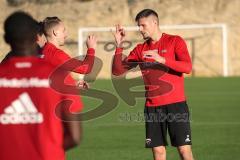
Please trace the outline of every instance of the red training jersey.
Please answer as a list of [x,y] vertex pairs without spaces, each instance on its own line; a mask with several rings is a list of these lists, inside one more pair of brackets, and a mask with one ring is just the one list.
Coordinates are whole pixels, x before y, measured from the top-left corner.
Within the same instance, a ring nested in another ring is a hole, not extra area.
[[[179,36],[171,35],[163,33],[161,39],[155,43],[152,43],[152,41],[146,41],[142,44],[138,44],[123,61],[122,56],[123,48],[117,48],[115,54],[113,61],[112,71],[114,75],[119,75],[136,66],[139,65],[141,70],[145,86],[146,94],[146,106],[153,107],[174,103],[184,101],[186,100],[184,92],[184,80],[183,73],[190,73],[192,68],[191,58],[190,58],[185,41]],[[156,50],[160,56],[164,57],[166,61],[165,65],[156,62],[152,62],[151,60],[144,58],[144,52],[149,50]]]
[[[63,100],[68,99],[74,101],[71,105],[70,110],[73,112],[77,112],[81,110],[82,105],[78,95],[68,95],[59,93],[49,87],[49,76],[53,71],[56,68],[43,59],[35,57],[13,57],[0,65],[0,91],[1,95],[0,106],[0,140],[2,147],[0,151],[0,160],[7,160],[64,160],[65,158],[63,145],[64,139],[64,133],[61,119],[56,116],[55,111],[57,105]],[[69,75],[66,80],[68,84],[75,84],[74,80]],[[64,78],[60,75],[56,75],[56,78]]]
[[[57,66],[61,65],[71,59],[71,57],[66,53],[62,50],[58,48],[54,45],[51,43],[47,42],[44,46],[42,50],[43,58],[47,60],[46,61],[50,62],[52,65]],[[94,63],[94,59],[95,51],[93,48],[89,48],[87,51],[87,53],[85,59],[82,61],[75,59],[73,60],[77,60],[78,66],[80,66],[76,68],[72,71],[74,72],[82,74],[86,74],[90,73],[90,72],[92,68]],[[69,70],[67,67],[66,70]]]

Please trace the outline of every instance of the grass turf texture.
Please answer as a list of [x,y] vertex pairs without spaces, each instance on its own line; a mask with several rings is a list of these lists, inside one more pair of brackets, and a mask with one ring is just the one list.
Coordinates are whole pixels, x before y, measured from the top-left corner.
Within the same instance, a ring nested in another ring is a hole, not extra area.
[[[234,77],[236,78],[187,78],[185,81],[186,94],[188,98],[188,104],[190,109],[192,124],[191,122],[192,131],[193,151],[195,159],[200,160],[216,160],[239,159],[240,143],[240,78]],[[119,103],[116,109],[100,118],[83,123],[84,133],[82,142],[80,146],[67,152],[67,160],[108,160],[112,159],[117,160],[151,160],[152,156],[151,149],[144,149],[145,135],[144,123],[138,119],[134,118],[131,120],[123,118],[126,113],[133,116],[137,113],[143,113],[144,99],[137,99],[137,103],[134,107],[130,107],[123,101],[119,97]],[[104,90],[111,92],[117,96],[117,95],[112,86],[110,80],[97,80],[91,87]],[[176,149],[169,146],[167,149],[167,160],[179,159]],[[100,101],[90,98],[83,98],[87,111],[90,106],[96,106]]]

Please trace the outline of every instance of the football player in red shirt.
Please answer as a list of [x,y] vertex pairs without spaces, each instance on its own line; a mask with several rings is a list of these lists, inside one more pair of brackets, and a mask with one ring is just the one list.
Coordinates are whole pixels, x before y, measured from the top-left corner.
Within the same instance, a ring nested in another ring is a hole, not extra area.
[[[81,102],[78,95],[63,94],[53,90],[50,86],[54,81],[49,82],[49,77],[56,67],[43,59],[38,57],[38,47],[36,41],[38,30],[37,21],[25,12],[19,12],[12,13],[5,21],[4,26],[5,36],[4,34],[5,41],[11,46],[12,57],[4,62],[0,64],[0,92],[2,97],[0,101],[0,139],[2,147],[0,151],[0,160],[26,160],[30,159],[35,160],[65,160],[65,151],[77,145],[80,141],[81,129],[81,125],[79,121],[73,121],[65,122],[60,119],[64,119],[75,118],[73,117],[69,117],[69,112],[63,109],[60,102],[67,100],[71,100],[73,102],[70,107],[70,112],[76,113],[81,111]],[[74,85],[74,81],[69,75],[66,83]],[[55,79],[64,78],[59,74],[55,74]]]
[[47,41],[47,40],[43,32],[42,24],[43,26],[42,22],[40,22],[38,23],[39,27],[39,31],[37,35],[37,43],[39,47],[39,48],[43,48]]
[[154,11],[150,9],[145,9],[138,13],[135,19],[139,27],[139,30],[145,41],[142,43],[137,45],[123,61],[122,58],[122,53],[123,49],[121,45],[125,36],[125,30],[119,25],[116,26],[116,31],[114,35],[117,46],[113,61],[112,71],[114,75],[120,75],[134,67],[139,66],[142,72],[143,79],[145,84],[146,96],[145,110],[144,110],[146,121],[146,147],[152,149],[155,160],[166,160],[167,131],[168,128],[172,146],[174,146],[178,149],[181,159],[186,160],[193,160],[193,157],[191,149],[191,134],[189,118],[189,113],[184,92],[184,80],[183,73],[190,73],[192,66],[190,57],[184,40],[179,36],[162,33],[159,27],[159,23],[158,14]]
[[[62,21],[57,17],[46,17],[43,22],[39,22],[39,31],[37,37],[37,42],[40,49],[39,50],[39,56],[45,59],[55,66],[59,66],[70,60],[76,60],[79,66],[72,71],[78,73],[82,74],[86,74],[90,73],[93,66],[94,62],[95,49],[97,44],[97,38],[93,35],[88,36],[86,43],[88,50],[87,49],[87,54],[84,60],[82,61],[78,59],[74,58],[73,59],[66,53],[61,49],[60,48],[65,45],[65,40],[67,37],[67,32],[65,27]],[[88,88],[88,84],[84,81],[79,81],[78,84],[79,87],[87,89]],[[4,59],[2,62],[11,57],[11,51]],[[69,70],[69,68],[65,67],[66,70]]]
[[[65,40],[67,37],[67,32],[63,22],[57,17],[48,17],[43,20],[43,30],[45,35],[47,39],[47,42],[43,48],[42,52],[45,59],[51,63],[56,66],[58,66],[71,59],[69,55],[60,48],[60,47],[64,46],[65,42]],[[94,62],[94,58],[95,50],[97,44],[97,40],[95,36],[94,35],[90,35],[87,40],[86,43],[88,49],[87,52],[85,59],[82,61],[78,61],[81,62],[78,67],[74,70],[73,71],[77,73],[84,74],[88,74],[91,70],[93,66]],[[68,68],[65,69],[68,70]]]
[[[36,41],[38,45],[39,55],[40,58],[42,55],[41,51],[43,47],[47,41],[45,36],[43,32],[42,26],[42,22],[39,22],[38,25],[38,30],[37,37]],[[12,56],[12,54],[10,51],[4,58],[1,62],[2,63],[8,59]]]

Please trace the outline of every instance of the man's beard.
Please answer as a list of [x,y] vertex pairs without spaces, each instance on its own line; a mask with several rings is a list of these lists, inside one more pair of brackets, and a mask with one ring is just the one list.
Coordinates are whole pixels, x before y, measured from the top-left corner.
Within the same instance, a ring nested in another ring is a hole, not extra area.
[[[151,38],[145,34],[147,33],[141,33],[144,40],[149,40]],[[145,35],[146,35],[146,36],[145,37]]]
[[145,37],[144,35],[143,38],[145,40],[149,40],[151,38],[149,36]]

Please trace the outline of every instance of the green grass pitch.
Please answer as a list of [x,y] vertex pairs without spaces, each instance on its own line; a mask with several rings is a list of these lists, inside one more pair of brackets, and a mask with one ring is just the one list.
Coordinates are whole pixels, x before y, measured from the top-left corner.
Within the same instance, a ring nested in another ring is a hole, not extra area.
[[[193,148],[194,156],[196,160],[220,160],[239,159],[240,155],[240,78],[236,77],[234,78],[186,78],[185,83],[185,91],[188,98],[188,103],[191,114],[191,120]],[[83,123],[84,132],[82,141],[79,147],[71,150],[67,153],[67,160],[108,160],[112,159],[117,160],[151,160],[152,156],[151,149],[144,149],[145,135],[144,122],[138,119],[134,118],[132,120],[121,118],[127,113],[132,116],[143,112],[144,99],[137,99],[137,103],[134,107],[130,107],[123,101],[119,98],[120,100],[117,108],[111,112],[99,118]],[[108,91],[117,96],[117,95],[112,86],[110,80],[97,80],[91,87]],[[176,149],[169,146],[167,148],[167,160],[174,160],[179,159]],[[89,109],[89,106],[96,106],[100,101],[90,98],[83,98],[86,108]]]

